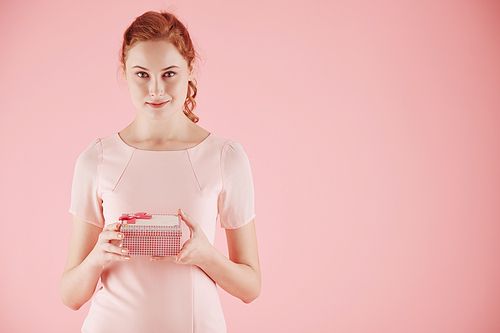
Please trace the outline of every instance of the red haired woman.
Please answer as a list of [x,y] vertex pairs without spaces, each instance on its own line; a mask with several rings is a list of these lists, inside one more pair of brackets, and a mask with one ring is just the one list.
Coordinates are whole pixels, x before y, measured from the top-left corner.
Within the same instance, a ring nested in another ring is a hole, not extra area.
[[[96,140],[80,155],[75,168],[70,212],[74,215],[67,261],[61,281],[61,297],[66,306],[77,310],[92,297],[92,305],[81,332],[135,332],[226,332],[226,327],[215,284],[247,303],[259,296],[261,282],[254,222],[253,181],[247,156],[237,142],[216,136],[197,125],[198,117],[193,114],[197,89],[193,69],[196,54],[188,32],[183,24],[171,13],[147,12],[135,20],[125,32],[121,55],[121,63],[132,101],[138,112],[133,122],[119,133]],[[180,214],[189,237],[177,256],[167,257],[128,256],[128,249],[119,246],[123,237],[118,220],[122,213],[145,212],[157,214]],[[217,217],[226,231],[229,259],[217,251],[213,245]],[[99,279],[103,285],[95,292]]]

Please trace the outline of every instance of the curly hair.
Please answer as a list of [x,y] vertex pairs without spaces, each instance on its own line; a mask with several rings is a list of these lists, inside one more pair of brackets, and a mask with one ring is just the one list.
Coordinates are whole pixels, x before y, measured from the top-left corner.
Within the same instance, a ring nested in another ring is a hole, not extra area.
[[[166,39],[174,45],[187,62],[189,68],[193,68],[196,54],[191,38],[187,29],[173,14],[166,12],[162,12],[148,11],[135,19],[135,21],[128,27],[123,36],[123,42],[120,54],[120,62],[124,71],[126,67],[125,65],[126,61],[127,53],[136,42],[153,40]],[[183,107],[183,111],[190,120],[196,123],[199,119],[193,112],[196,106],[195,98],[197,94],[196,79],[189,80],[187,96]]]

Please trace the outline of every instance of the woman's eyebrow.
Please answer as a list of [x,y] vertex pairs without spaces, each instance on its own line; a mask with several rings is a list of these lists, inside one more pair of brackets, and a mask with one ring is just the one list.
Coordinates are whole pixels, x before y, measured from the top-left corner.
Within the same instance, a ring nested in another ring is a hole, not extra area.
[[[180,67],[176,65],[171,65],[173,66],[170,66],[161,70],[162,71],[167,70],[173,68],[180,68]],[[132,67],[133,68],[140,68],[138,69],[148,70],[147,68],[137,65]]]

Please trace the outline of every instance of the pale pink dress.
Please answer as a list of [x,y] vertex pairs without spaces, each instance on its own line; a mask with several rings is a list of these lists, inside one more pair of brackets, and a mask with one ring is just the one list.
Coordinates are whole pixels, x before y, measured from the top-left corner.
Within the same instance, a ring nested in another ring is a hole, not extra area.
[[[123,213],[147,212],[153,214],[165,214],[176,213],[180,207],[200,224],[208,238],[213,245],[217,217],[224,228],[239,228],[254,219],[253,181],[247,156],[238,143],[212,134],[194,148],[176,151],[152,151],[136,149],[124,143],[117,133],[106,138],[96,140],[80,155],[75,168],[70,212],[80,218],[99,227],[116,222]],[[101,277],[102,286],[93,296],[91,308],[82,328],[82,332],[101,333],[172,332],[176,333],[193,332],[203,333],[226,332],[226,326],[218,295],[216,284],[198,267],[181,265],[165,261],[151,262],[148,256],[134,256],[127,262],[113,262],[104,268]],[[189,230],[183,224],[183,238],[189,237]]]

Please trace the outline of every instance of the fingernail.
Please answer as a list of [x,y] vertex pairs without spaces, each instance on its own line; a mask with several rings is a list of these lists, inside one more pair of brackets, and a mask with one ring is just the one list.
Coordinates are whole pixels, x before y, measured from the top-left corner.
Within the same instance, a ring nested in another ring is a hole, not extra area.
[[128,252],[127,249],[122,249],[121,252],[123,253],[127,253]]
[[124,236],[122,234],[118,234],[118,238],[122,238]]
[[149,260],[152,261],[157,261],[157,258],[155,257],[153,257]]
[[130,260],[130,258],[131,257],[127,256],[126,255],[125,260]]

